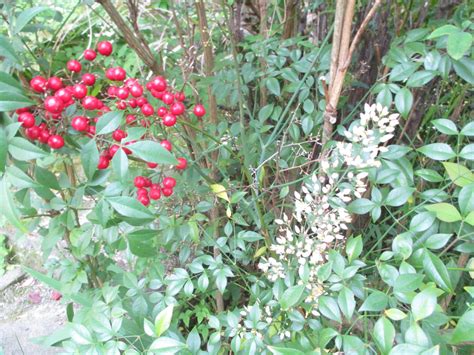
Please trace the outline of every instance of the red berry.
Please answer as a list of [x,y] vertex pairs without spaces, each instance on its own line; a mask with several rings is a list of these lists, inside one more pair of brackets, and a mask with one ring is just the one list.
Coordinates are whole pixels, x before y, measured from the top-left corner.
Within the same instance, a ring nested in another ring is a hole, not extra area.
[[104,56],[108,56],[112,53],[113,49],[113,48],[112,44],[108,41],[102,41],[97,44],[97,50],[100,54]]
[[82,106],[87,110],[96,110],[98,105],[98,100],[96,97],[92,96],[85,96],[82,100]]
[[108,168],[110,161],[107,157],[107,156],[102,155],[99,157],[99,161],[97,167],[97,168],[101,170]]
[[18,117],[18,122],[20,122],[22,127],[26,128],[30,128],[34,126],[35,124],[35,117],[29,112],[23,112],[25,113],[21,113]]
[[95,75],[90,73],[87,73],[82,76],[82,81],[85,85],[89,86],[93,86],[95,83],[96,79]]
[[87,128],[87,134],[89,137],[93,137],[96,133],[96,126],[91,126],[90,124]]
[[145,177],[141,176],[138,176],[134,178],[134,186],[137,188],[142,188],[146,186],[146,181]]
[[186,169],[187,165],[187,160],[185,158],[179,157],[181,158],[177,158],[178,162],[179,163],[175,166],[177,170],[182,170]]
[[127,133],[119,128],[112,133],[112,137],[115,141],[119,142],[126,137],[127,137]]
[[53,149],[59,149],[63,147],[64,145],[64,140],[62,136],[58,135],[51,135],[48,140],[48,145]]
[[87,61],[92,61],[96,58],[97,54],[93,49],[86,49],[84,52],[84,59],[89,60]]
[[36,76],[32,78],[30,82],[30,87],[36,92],[40,93],[45,92],[47,85],[47,81],[44,77],[40,76]]
[[59,301],[62,297],[62,294],[56,291],[53,291],[51,295],[51,299],[55,301]]
[[67,69],[70,71],[75,72],[77,73],[81,71],[82,67],[81,63],[79,61],[75,60],[69,60],[67,63]]
[[54,96],[50,96],[45,98],[44,103],[45,110],[49,112],[54,114],[58,114],[61,113],[64,108],[64,105],[63,101],[59,98]]
[[173,95],[170,93],[166,92],[165,94],[164,92],[161,99],[165,104],[170,105],[174,102],[174,95]]
[[137,103],[135,99],[131,99],[128,101],[128,105],[132,108],[136,108],[137,107]]
[[143,87],[141,85],[137,84],[130,86],[130,92],[133,97],[139,97],[143,95]]
[[147,166],[150,168],[152,168],[152,169],[157,167],[158,165],[157,163],[151,162],[147,162]]
[[181,102],[176,102],[172,104],[170,108],[170,112],[174,115],[180,115],[184,113],[185,109],[185,107],[183,103]]
[[75,84],[72,89],[72,94],[75,98],[80,99],[84,98],[87,94],[87,88],[85,85],[81,84]]
[[107,94],[112,97],[115,97],[118,89],[116,86],[109,86],[107,90]]
[[16,110],[15,111],[16,114],[20,114],[26,112],[30,112],[30,108],[28,107],[23,107],[25,108],[20,108]]
[[115,68],[108,68],[105,73],[105,75],[108,79],[113,81],[116,80],[115,77]]
[[109,154],[112,158],[115,154],[115,153],[121,148],[117,145],[116,144],[112,145],[109,149]]
[[62,88],[55,92],[54,96],[57,97],[66,104],[67,103],[71,101],[73,96],[71,92],[65,88]]
[[113,68],[113,73],[114,79],[111,79],[117,81],[122,81],[125,79],[126,75],[126,71],[121,67],[115,67],[117,68]]
[[145,116],[149,116],[153,115],[154,111],[153,106],[147,103],[146,103],[141,106],[141,111]]
[[136,119],[137,118],[133,115],[132,114],[128,114],[126,117],[126,123],[130,125],[134,123]]
[[77,116],[72,119],[71,124],[72,128],[78,131],[84,131],[88,130],[89,121],[86,117],[82,116]]
[[116,107],[120,110],[125,110],[127,107],[127,103],[124,101],[119,101],[116,103]]
[[48,143],[48,141],[50,137],[50,133],[47,129],[43,129],[45,130],[42,130],[38,138],[39,141],[44,144]]
[[172,145],[168,140],[164,140],[160,142],[161,146],[163,146],[166,150],[171,151],[172,149]]
[[169,188],[171,189],[175,187],[176,185],[176,180],[174,178],[170,177],[165,177],[163,180],[162,184],[164,188]]
[[39,136],[41,132],[41,129],[37,126],[32,125],[34,126],[31,127],[26,129],[25,132],[26,135],[29,139],[34,140],[38,139]]
[[54,77],[49,78],[47,83],[47,87],[52,90],[55,91],[56,91],[62,88],[63,86],[62,80],[58,77],[52,76]]
[[143,195],[138,196],[137,198],[144,206],[148,206],[150,204],[150,200],[147,196]]
[[157,200],[161,197],[161,193],[160,189],[150,189],[149,196],[150,199]]
[[161,193],[162,192],[164,196],[168,197],[172,195],[173,193],[173,189],[171,188],[167,188],[165,187],[161,189]]
[[159,107],[157,111],[157,115],[160,117],[164,117],[168,112],[168,111],[165,107],[161,106],[163,107]]
[[116,94],[117,97],[123,100],[127,99],[129,95],[129,91],[126,87],[122,87],[117,89]]
[[138,188],[136,194],[137,192],[137,196],[139,196],[143,195],[148,197],[148,191],[144,188]]
[[166,126],[170,127],[175,125],[176,123],[176,116],[170,113],[167,113],[163,118],[163,124]]
[[148,100],[144,97],[140,97],[136,99],[136,102],[138,107],[142,107],[144,104],[148,103]]
[[194,108],[193,113],[198,117],[203,117],[206,113],[206,111],[203,105],[199,104],[197,104]]
[[183,92],[177,92],[179,93],[175,93],[175,95],[174,95],[176,100],[181,102],[185,100],[185,96]]
[[165,91],[167,87],[167,84],[166,79],[160,76],[156,76],[151,82],[151,88],[157,91]]
[[163,96],[163,92],[161,92],[157,91],[153,89],[149,92],[151,92],[152,96],[156,98],[161,100]]

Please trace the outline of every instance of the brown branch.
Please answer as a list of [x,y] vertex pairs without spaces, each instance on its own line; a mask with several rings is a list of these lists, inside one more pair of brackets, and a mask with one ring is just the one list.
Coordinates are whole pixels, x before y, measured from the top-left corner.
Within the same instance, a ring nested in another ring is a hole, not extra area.
[[144,63],[148,67],[156,74],[162,74],[163,70],[155,58],[148,45],[140,33],[141,32],[134,33],[127,24],[110,0],[96,0],[104,9],[122,34],[127,43],[137,54]]

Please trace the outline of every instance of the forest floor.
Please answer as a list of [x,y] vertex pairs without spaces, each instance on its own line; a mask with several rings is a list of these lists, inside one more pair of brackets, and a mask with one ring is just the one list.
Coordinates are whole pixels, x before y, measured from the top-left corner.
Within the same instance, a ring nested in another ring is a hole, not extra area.
[[[18,240],[9,238],[14,250],[14,256],[4,275],[0,276],[0,354],[9,355],[25,354],[30,355],[46,355],[59,353],[61,349],[46,348],[35,343],[33,338],[49,335],[66,322],[66,308],[61,300],[57,301],[52,299],[53,290],[35,280],[21,269],[20,264],[32,267],[37,267],[41,265],[40,237],[36,235],[32,235]],[[2,229],[0,233],[11,236],[14,232]]]

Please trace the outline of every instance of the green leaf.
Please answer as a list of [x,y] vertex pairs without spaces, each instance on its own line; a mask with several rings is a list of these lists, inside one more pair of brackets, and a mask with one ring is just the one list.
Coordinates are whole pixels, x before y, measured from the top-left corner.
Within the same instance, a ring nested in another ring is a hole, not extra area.
[[305,289],[305,285],[296,285],[286,289],[282,296],[280,300],[280,304],[282,308],[282,309],[286,310],[298,303]]
[[155,218],[154,214],[148,209],[141,204],[137,199],[131,197],[123,196],[118,197],[110,197],[106,199],[111,205],[115,211],[121,215],[130,219],[126,221],[133,225],[138,224],[138,225],[149,222],[153,221]]
[[17,17],[15,22],[14,33],[17,34],[22,31],[23,28],[36,16],[42,12],[47,11],[51,11],[51,7],[33,7],[27,9],[20,13],[21,14]]
[[456,155],[452,148],[448,144],[442,143],[434,143],[432,144],[426,145],[422,147],[418,148],[418,151],[430,158],[434,160],[446,160],[454,158]]
[[414,188],[406,187],[397,187],[390,191],[385,201],[385,204],[389,206],[396,207],[400,206],[406,203],[414,191],[415,190]]
[[470,58],[466,57],[463,57],[463,58],[457,61],[453,61],[454,71],[455,69],[456,74],[467,82],[472,85],[474,85],[474,72],[472,69],[474,66],[474,60]]
[[271,114],[273,111],[274,106],[273,104],[269,104],[261,108],[258,114],[258,118],[260,121],[264,121],[269,118]]
[[268,348],[273,355],[303,355],[306,354],[301,351],[293,348],[280,347],[268,346]]
[[439,182],[443,181],[443,177],[437,172],[431,169],[421,169],[416,171],[415,170],[415,175],[416,175],[427,181],[432,182]]
[[432,121],[433,124],[436,129],[440,132],[444,134],[451,135],[457,135],[458,131],[455,123],[452,121],[448,119],[437,119]]
[[444,290],[448,292],[453,292],[453,287],[446,267],[439,257],[427,250],[425,250],[425,254],[423,260],[423,266],[425,271],[429,278]]
[[275,78],[268,78],[266,81],[266,86],[270,92],[276,96],[280,96],[280,94],[281,94],[279,81]]
[[101,115],[96,125],[96,131],[97,135],[107,134],[112,132],[116,130],[121,124],[124,113],[123,111],[114,111]]
[[411,92],[411,91],[406,88],[401,88],[397,93],[395,97],[395,105],[397,109],[404,118],[407,118],[413,104],[413,96]]
[[474,144],[469,144],[464,147],[463,148],[459,154],[460,157],[467,160],[474,160]]
[[467,342],[474,342],[474,310],[469,310],[462,315],[457,324],[452,336],[450,343],[457,344]]
[[154,326],[155,324],[155,333],[157,337],[159,337],[169,328],[171,321],[173,313],[173,311],[174,305],[170,305],[164,309],[156,316]]
[[129,163],[128,164],[128,159],[127,155],[124,151],[123,149],[119,149],[116,153],[112,159],[112,166],[116,175],[119,177],[120,181],[124,182],[127,180]]
[[127,146],[132,152],[136,156],[148,162],[152,162],[160,164],[166,164],[175,165],[179,163],[174,156],[167,150],[158,143],[153,141],[148,141],[146,140],[133,143]]
[[362,251],[363,245],[362,238],[360,235],[354,238],[352,237],[348,239],[346,246],[346,253],[350,262],[351,262],[359,257]]
[[390,107],[392,103],[392,94],[388,85],[384,85],[382,89],[378,94],[376,98],[376,102],[386,107]]
[[467,215],[469,212],[474,211],[474,183],[464,186],[459,193],[458,198],[458,203],[460,210],[463,215]]
[[150,345],[149,350],[153,350],[153,353],[162,354],[167,354],[165,355],[173,354],[177,353],[186,348],[186,344],[172,338],[166,337],[161,337],[157,339]]
[[348,205],[348,208],[349,212],[359,214],[363,214],[367,213],[373,209],[377,205],[373,202],[365,198],[362,198],[355,200]]
[[[16,64],[20,64],[20,59],[16,52],[10,43],[10,40],[6,37],[2,35],[0,35],[0,51],[1,55]],[[1,108],[0,111],[2,111]]]
[[426,38],[429,39],[433,39],[438,38],[442,36],[448,35],[459,31],[459,28],[450,24],[447,24],[436,29]]
[[466,52],[470,49],[473,41],[472,36],[470,33],[459,31],[449,34],[447,44],[447,52],[453,59],[457,60],[461,59]]
[[339,323],[343,322],[342,321],[340,311],[337,303],[334,298],[327,296],[321,296],[319,299],[319,307],[318,309],[321,314],[326,317]]
[[5,171],[6,163],[8,152],[8,147],[7,134],[6,130],[4,126],[0,126],[0,172],[4,172]]
[[403,312],[398,309],[394,308],[392,308],[384,311],[385,315],[391,319],[395,321],[398,321],[403,319],[407,317],[407,315]]
[[91,181],[94,175],[97,170],[97,167],[99,159],[99,152],[95,140],[91,140],[81,148],[81,160],[86,177]]
[[129,244],[130,250],[132,254],[141,257],[157,257],[157,251],[154,245],[154,242],[158,235],[157,230],[141,229],[127,234],[127,239]]
[[30,160],[44,157],[48,155],[47,153],[35,145],[31,143],[25,139],[20,137],[15,137],[10,140],[8,147],[8,150],[14,159],[22,161],[26,161]]
[[303,109],[306,113],[311,114],[314,110],[315,107],[313,102],[309,99],[308,99],[304,101],[303,105]]
[[425,70],[420,70],[409,77],[406,84],[409,87],[420,87],[425,85],[435,77],[436,73],[437,72]]
[[474,182],[474,174],[466,167],[459,164],[448,162],[443,163],[443,164],[450,178],[454,184],[462,187]]
[[359,310],[359,312],[366,311],[380,311],[386,308],[386,307],[388,303],[388,296],[384,293],[380,291],[374,290],[367,298],[361,306]]
[[20,220],[20,214],[17,208],[13,199],[12,192],[8,185],[5,176],[0,181],[0,199],[2,206],[0,209],[0,214],[2,214],[10,224],[14,226],[24,233],[28,233],[28,230],[23,224]]
[[464,220],[464,221],[472,226],[474,226],[474,211],[473,211],[471,212],[470,212]]
[[339,291],[338,299],[338,303],[340,308],[346,319],[350,320],[352,316],[355,309],[356,304],[354,294],[351,290],[346,287],[343,287],[341,291]]
[[463,127],[460,133],[461,135],[468,136],[474,136],[474,121],[470,122]]
[[8,167],[7,171],[8,181],[14,186],[20,189],[27,188],[32,188],[40,186],[41,185],[36,182],[28,175],[23,171],[17,167],[13,165]]
[[0,91],[0,112],[4,112],[16,110],[16,109],[30,106],[34,105],[34,102],[22,94],[16,91]]
[[434,204],[425,206],[425,208],[429,211],[435,212],[438,219],[444,222],[450,223],[462,220],[462,217],[458,210],[452,205],[447,203],[436,203],[438,204]]
[[22,94],[23,90],[21,84],[15,79],[10,75],[8,73],[2,72],[0,70],[0,92],[17,92]]
[[412,314],[413,314],[415,321],[418,321],[425,318],[429,317],[435,310],[437,303],[437,295],[436,291],[432,288],[425,289],[414,297],[411,303]]
[[396,333],[393,325],[386,317],[382,317],[375,323],[374,328],[373,335],[375,342],[380,350],[382,354],[388,354],[392,348]]

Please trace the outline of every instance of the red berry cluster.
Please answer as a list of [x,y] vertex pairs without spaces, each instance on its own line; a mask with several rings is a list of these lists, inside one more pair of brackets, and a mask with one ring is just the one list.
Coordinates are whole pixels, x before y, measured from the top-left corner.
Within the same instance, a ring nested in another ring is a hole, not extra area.
[[[97,53],[108,58],[113,52],[113,45],[107,41],[97,43],[97,50],[87,49],[83,52],[84,63],[72,58],[66,63],[67,79],[54,76],[47,79],[41,76],[32,77],[30,87],[35,93],[40,94],[41,105],[36,107],[17,109],[18,119],[25,131],[26,137],[48,145],[53,149],[61,149],[64,145],[64,137],[68,131],[84,134],[96,140],[101,152],[97,169],[108,169],[111,159],[120,148],[127,154],[133,153],[124,146],[133,142],[121,143],[128,136],[127,128],[138,123],[146,128],[161,123],[165,128],[174,126],[179,116],[185,114],[186,108],[184,102],[186,98],[183,92],[173,92],[165,78],[161,76],[154,77],[143,86],[137,78],[128,77],[125,69],[119,66],[104,68],[95,63]],[[172,194],[176,181],[170,177],[164,178],[161,186],[140,176],[135,179],[135,186],[139,189],[138,198],[144,205],[148,205],[150,199],[158,199],[161,195],[168,196]],[[110,137],[96,136],[96,125],[100,116],[113,110],[125,110],[125,124],[111,133]],[[65,109],[75,103],[81,112],[70,119],[64,115]],[[200,118],[206,114],[205,107],[198,103],[193,109],[194,115]],[[186,158],[178,158],[179,163],[175,168],[180,171],[186,168],[187,164]],[[150,96],[161,101],[163,105],[155,108],[149,101]],[[170,152],[173,145],[165,139],[160,144]],[[100,79],[100,87],[104,87],[106,91],[97,93],[96,86]],[[157,163],[147,162],[148,168],[157,168]],[[103,76],[97,75],[98,69],[103,72]],[[80,74],[86,67],[88,72]],[[146,136],[152,134],[147,130]]]
[[137,198],[143,205],[147,206],[150,204],[150,200],[159,200],[162,194],[166,197],[173,195],[173,190],[176,185],[176,180],[172,177],[165,177],[162,181],[161,185],[157,183],[154,183],[149,179],[143,176],[137,176],[134,180],[134,184],[137,189]]

